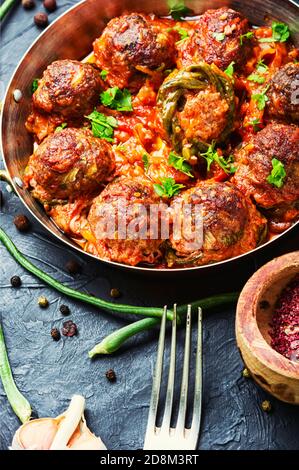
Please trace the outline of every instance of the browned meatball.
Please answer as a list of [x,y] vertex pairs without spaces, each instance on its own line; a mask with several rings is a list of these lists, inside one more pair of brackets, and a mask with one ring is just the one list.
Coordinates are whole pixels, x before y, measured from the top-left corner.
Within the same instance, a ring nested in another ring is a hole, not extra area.
[[[266,209],[273,208],[281,205],[294,203],[299,197],[299,128],[296,126],[277,123],[270,123],[260,132],[236,154],[237,165],[237,170],[234,176],[233,181],[240,189],[244,193],[251,198],[261,207]],[[281,181],[281,188],[267,180],[272,172],[273,166],[272,161],[274,158],[283,164],[286,175]]]
[[94,43],[94,52],[97,64],[100,68],[108,71],[107,80],[111,86],[126,87],[132,89],[138,87],[138,72],[143,71],[142,66],[151,69],[156,69],[163,66],[166,68],[172,66],[175,61],[175,35],[170,31],[168,31],[167,25],[158,20],[142,14],[132,13],[111,20],[103,32],[100,38],[96,39]]
[[[138,179],[130,179],[126,177],[121,177],[108,185],[104,190],[93,202],[88,218],[90,226],[96,241],[96,245],[99,257],[110,260],[131,265],[137,265],[140,263],[147,263],[154,264],[161,260],[161,245],[162,241],[157,233],[152,232],[150,225],[150,205],[155,204],[159,204],[159,199],[151,187],[142,180]],[[145,213],[139,212],[143,209]]]
[[72,120],[83,116],[91,111],[99,99],[99,93],[101,89],[101,81],[99,71],[92,65],[73,60],[58,60],[49,65],[43,74],[43,76],[39,81],[37,90],[33,95],[33,101],[35,108],[41,111],[49,113],[56,113]]
[[269,99],[268,108],[269,115],[275,119],[277,119],[288,122],[299,123],[299,64],[289,63],[275,73],[270,83],[270,88],[267,94]]
[[72,200],[80,195],[84,195],[100,189],[100,184],[109,181],[113,172],[115,165],[114,156],[111,146],[107,141],[93,137],[92,133],[88,130],[70,128],[66,128],[47,137],[39,146],[30,158],[25,174],[25,180],[28,186],[34,187],[33,195],[43,202],[49,202],[53,200],[63,200],[67,199]]
[[[169,265],[191,264],[200,265],[221,261],[247,252],[255,248],[265,235],[266,227],[266,220],[257,210],[253,203],[249,200],[235,187],[229,183],[218,183],[210,181],[200,183],[200,184],[181,193],[175,197],[171,204],[174,227],[185,227],[180,237],[175,231],[170,237],[170,250],[167,256]],[[191,208],[191,217],[187,216],[187,208]],[[195,222],[197,217],[198,226]]]
[[179,52],[178,65],[184,67],[200,61],[204,61],[210,64],[214,63],[224,71],[233,60],[237,66],[242,65],[246,60],[252,49],[251,45],[251,41],[241,39],[241,36],[249,32],[249,22],[243,15],[226,7],[215,10],[208,10],[201,16],[196,24],[196,29],[194,34],[184,42],[182,47]]

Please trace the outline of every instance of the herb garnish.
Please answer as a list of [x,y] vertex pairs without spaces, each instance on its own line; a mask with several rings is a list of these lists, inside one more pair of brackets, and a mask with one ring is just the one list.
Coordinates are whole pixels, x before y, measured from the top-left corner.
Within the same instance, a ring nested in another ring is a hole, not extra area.
[[259,110],[261,111],[265,109],[266,104],[269,100],[268,96],[266,94],[269,88],[269,84],[261,93],[252,95],[252,99],[256,101],[257,101],[257,105]]
[[249,75],[247,79],[250,81],[260,84],[266,83],[265,82],[266,80],[267,79],[258,73],[251,73],[253,74]]
[[177,21],[181,21],[184,17],[188,16],[192,11],[191,9],[185,6],[185,4],[184,0],[168,0],[169,12],[173,19]]
[[259,73],[265,73],[267,72],[269,67],[265,64],[263,59],[260,59],[257,63],[257,64],[256,68]]
[[272,22],[272,37],[268,38],[263,38],[259,39],[260,44],[261,43],[274,42],[285,42],[289,39],[290,35],[290,32],[288,24],[276,22]]
[[62,125],[57,126],[55,130],[55,132],[59,132],[67,127],[67,123],[63,122],[63,123],[60,124]]
[[150,165],[149,160],[148,154],[146,153],[144,153],[142,157],[142,161],[144,165],[144,168],[147,173],[148,170]]
[[174,168],[185,174],[190,177],[194,177],[191,172],[192,168],[190,164],[187,162],[185,158],[173,152],[170,152],[168,160],[168,164]]
[[227,75],[232,78],[233,78],[234,71],[234,67],[235,63],[233,60],[229,65],[224,72]]
[[156,193],[157,194],[161,197],[165,197],[170,198],[177,194],[180,190],[184,188],[185,186],[181,184],[177,184],[174,179],[174,178],[169,177],[171,178],[164,177],[166,178],[161,178],[160,183],[162,184],[154,184],[154,189]]
[[189,34],[187,30],[178,26],[177,26],[173,28],[176,32],[177,31],[180,36],[180,40],[175,43],[178,44],[184,41],[188,38],[189,38]]
[[244,42],[244,40],[249,40],[253,38],[254,37],[254,33],[253,32],[249,32],[245,34],[242,34],[240,37],[240,45],[243,46]]
[[263,123],[257,118],[254,119],[247,124],[246,127],[251,126],[253,127],[254,132],[258,132],[260,129],[260,125]]
[[272,169],[271,173],[267,178],[267,182],[277,187],[277,188],[281,188],[283,186],[285,177],[286,177],[286,172],[284,166],[282,162],[275,158],[273,158],[272,161]]
[[131,93],[127,89],[121,90],[117,87],[113,87],[101,93],[100,98],[103,105],[119,111],[132,111]]
[[113,142],[114,128],[118,127],[118,123],[116,119],[112,116],[105,116],[104,114],[100,113],[95,109],[91,114],[85,117],[91,121],[92,132],[95,137],[102,138],[110,142]]
[[226,36],[224,32],[220,33],[222,32],[215,32],[214,31],[213,36],[218,42],[222,42],[224,40]]
[[105,81],[107,77],[108,73],[108,71],[106,70],[102,70],[100,73],[101,78]]
[[38,87],[38,83],[39,79],[35,78],[36,79],[33,79],[31,86],[31,90],[32,94],[36,91]]
[[232,155],[230,155],[226,160],[225,157],[219,155],[217,150],[215,150],[215,146],[216,144],[214,141],[209,147],[207,151],[207,152],[199,154],[207,161],[207,171],[210,171],[211,165],[214,162],[218,164],[223,170],[226,174],[231,174],[236,172],[236,168],[233,165],[234,160]]

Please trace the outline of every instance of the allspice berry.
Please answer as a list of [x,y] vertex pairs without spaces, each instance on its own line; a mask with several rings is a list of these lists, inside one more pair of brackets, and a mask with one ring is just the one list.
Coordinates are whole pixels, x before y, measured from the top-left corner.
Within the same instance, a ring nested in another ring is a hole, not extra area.
[[48,24],[48,15],[44,13],[40,12],[34,16],[34,21],[37,26],[41,28],[46,27]]
[[22,0],[22,5],[24,9],[29,10],[34,8],[35,6],[35,1],[33,0]]
[[61,335],[58,329],[56,328],[52,328],[51,331],[51,335],[54,341],[58,341],[61,337]]
[[14,222],[15,227],[21,232],[25,232],[29,230],[30,226],[30,222],[28,218],[24,214],[20,214],[15,217],[13,222]]
[[120,293],[119,289],[115,288],[112,288],[110,291],[110,295],[112,298],[116,298],[115,299],[120,297],[121,295],[121,291]]
[[47,11],[52,12],[56,10],[57,6],[56,0],[44,0],[43,3],[44,6]]

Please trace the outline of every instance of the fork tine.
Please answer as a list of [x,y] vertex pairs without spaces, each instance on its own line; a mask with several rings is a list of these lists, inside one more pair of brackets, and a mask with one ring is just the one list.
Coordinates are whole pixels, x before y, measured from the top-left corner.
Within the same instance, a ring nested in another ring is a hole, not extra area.
[[184,355],[184,359],[182,379],[180,399],[178,419],[177,420],[176,433],[182,434],[184,433],[188,394],[189,370],[190,355],[191,335],[191,305],[188,305],[186,323],[185,349]]
[[201,419],[202,397],[202,310],[199,306],[198,311],[198,327],[197,350],[196,354],[195,377],[195,383],[194,398],[192,423],[190,433],[194,440],[194,448],[196,448],[199,432]]
[[152,391],[149,412],[148,422],[146,432],[145,443],[149,435],[153,433],[155,429],[156,418],[159,398],[161,382],[163,367],[164,347],[165,341],[166,321],[167,315],[167,306],[164,306],[163,316],[162,316],[160,332],[158,346],[157,358],[154,373]]
[[171,343],[170,360],[169,370],[168,381],[166,396],[166,401],[163,420],[161,428],[161,432],[168,431],[170,430],[170,426],[172,410],[174,389],[175,374],[176,362],[176,338],[177,316],[177,305],[175,304],[173,308],[172,333]]

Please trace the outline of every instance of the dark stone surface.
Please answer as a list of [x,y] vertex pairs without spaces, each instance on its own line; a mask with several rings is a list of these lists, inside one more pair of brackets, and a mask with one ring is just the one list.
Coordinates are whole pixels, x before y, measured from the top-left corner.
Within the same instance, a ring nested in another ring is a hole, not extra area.
[[[109,449],[142,449],[147,418],[156,348],[156,331],[135,339],[125,348],[115,355],[90,361],[86,352],[110,332],[124,324],[122,320],[80,303],[72,301],[47,288],[35,278],[19,267],[1,245],[0,250],[0,308],[9,356],[17,385],[29,400],[39,416],[56,416],[65,409],[73,393],[83,394],[87,400],[87,419],[92,430],[101,436]],[[234,327],[234,308],[227,308],[204,316],[204,388],[202,425],[199,444],[199,449],[299,449],[299,408],[282,403],[269,396],[251,381],[241,377],[242,365],[235,342]],[[121,302],[148,305],[190,301],[211,294],[239,289],[253,272],[266,261],[281,253],[298,249],[298,230],[253,258],[247,258],[237,266],[233,264],[226,270],[208,276],[199,273],[191,278],[172,278],[137,277],[90,260],[67,249],[52,238],[35,221],[29,234],[19,234],[11,221],[17,213],[26,213],[22,204],[14,195],[7,192],[5,183],[1,183],[4,199],[0,215],[1,225],[13,239],[23,253],[49,273],[70,286],[94,293],[108,299],[111,287],[118,287],[123,294]],[[33,25],[33,15],[40,7],[30,12],[23,10],[19,5],[7,18],[2,29],[1,72],[2,87],[6,85],[19,59],[40,31]],[[8,403],[0,383],[0,449],[7,448],[19,423]],[[68,317],[78,325],[79,336],[70,338],[63,337],[58,343],[52,340],[50,333],[52,327],[60,328],[65,320],[58,309],[62,303],[69,305],[72,314]],[[64,271],[64,265],[72,257],[82,264],[83,272],[73,278]],[[14,273],[22,277],[22,288],[12,290],[9,280]],[[263,399],[270,399],[274,409],[271,414],[264,413],[260,406]],[[50,15],[50,21],[76,1],[60,2],[58,10]],[[51,303],[47,309],[41,309],[36,302],[40,295],[45,295]],[[108,382],[104,373],[112,367],[117,375],[116,383]],[[181,332],[179,338],[181,359],[183,338]]]

